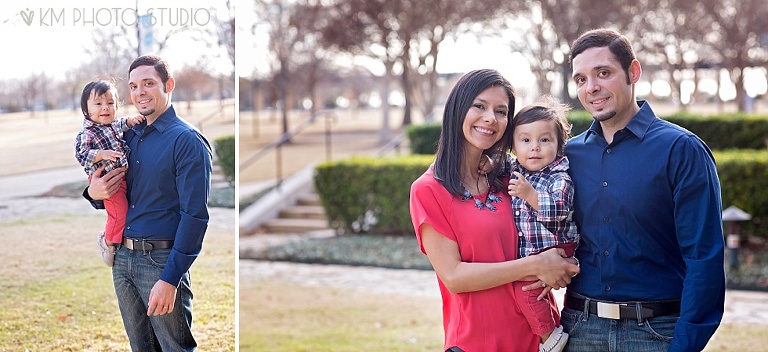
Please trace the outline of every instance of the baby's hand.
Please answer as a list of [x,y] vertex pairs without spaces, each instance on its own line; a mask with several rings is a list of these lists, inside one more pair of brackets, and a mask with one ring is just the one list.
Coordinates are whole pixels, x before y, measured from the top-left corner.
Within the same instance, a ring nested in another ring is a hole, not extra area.
[[123,153],[115,151],[109,150],[99,150],[96,154],[94,161],[107,160],[115,161],[115,160],[123,155]]
[[532,199],[537,199],[538,197],[536,191],[530,183],[525,179],[521,173],[516,171],[512,173],[514,177],[510,178],[508,187],[509,195],[514,197],[515,196],[519,197],[525,200],[529,203],[533,203]]
[[145,121],[145,117],[142,115],[136,115],[138,116],[130,117],[128,118],[126,124],[127,122],[128,127],[132,127]]

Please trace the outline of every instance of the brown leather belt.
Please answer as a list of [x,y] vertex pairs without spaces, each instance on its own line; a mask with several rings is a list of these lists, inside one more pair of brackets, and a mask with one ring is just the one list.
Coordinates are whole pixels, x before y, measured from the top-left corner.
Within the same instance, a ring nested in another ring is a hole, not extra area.
[[680,315],[680,300],[664,301],[641,301],[619,302],[612,302],[595,300],[572,292],[566,292],[564,306],[568,308],[581,311],[585,311],[585,305],[589,304],[589,313],[597,315],[602,318],[615,319],[632,319],[645,320],[656,316],[675,315]]
[[155,240],[137,239],[129,238],[125,237],[122,242],[123,246],[131,250],[151,251],[157,249],[165,249],[172,248],[174,241],[172,240]]

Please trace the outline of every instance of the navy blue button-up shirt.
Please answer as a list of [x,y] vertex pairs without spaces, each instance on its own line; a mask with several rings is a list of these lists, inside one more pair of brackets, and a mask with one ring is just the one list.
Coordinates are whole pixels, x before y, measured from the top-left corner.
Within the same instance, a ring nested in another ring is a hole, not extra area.
[[209,219],[207,204],[210,186],[212,152],[209,143],[197,129],[177,116],[172,105],[149,126],[144,122],[125,132],[124,139],[130,148],[129,167],[126,176],[129,206],[124,236],[142,239],[174,239],[174,245],[160,279],[175,286],[179,284],[182,276],[190,267],[200,252]]
[[567,289],[595,299],[611,301],[639,301],[681,299],[681,313],[670,350],[702,350],[720,322],[724,307],[725,284],[721,194],[714,159],[708,147],[696,136],[680,127],[658,118],[647,102],[640,101],[640,110],[624,128],[616,132],[612,143],[608,144],[597,121],[589,129],[566,143],[566,154],[570,161],[570,174],[575,186],[575,219],[581,234],[581,242],[576,254],[581,264],[581,273],[574,278]]

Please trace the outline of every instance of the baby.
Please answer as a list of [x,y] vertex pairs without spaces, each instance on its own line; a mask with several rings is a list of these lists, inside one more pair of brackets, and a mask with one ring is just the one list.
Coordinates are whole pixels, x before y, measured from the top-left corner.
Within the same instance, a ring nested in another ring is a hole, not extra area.
[[[128,164],[128,147],[122,139],[123,132],[145,120],[143,116],[115,119],[115,115],[118,107],[118,96],[117,89],[113,82],[105,80],[95,80],[85,85],[81,98],[81,107],[84,117],[82,130],[78,134],[75,141],[75,156],[84,169],[90,181],[94,173],[103,165],[103,173],[119,168],[126,168]],[[128,205],[126,194],[126,184],[123,180],[118,191],[111,197],[104,200],[104,205],[108,215],[105,230],[98,235],[97,241],[101,256],[106,265],[110,267],[114,264],[115,244],[121,242]]]

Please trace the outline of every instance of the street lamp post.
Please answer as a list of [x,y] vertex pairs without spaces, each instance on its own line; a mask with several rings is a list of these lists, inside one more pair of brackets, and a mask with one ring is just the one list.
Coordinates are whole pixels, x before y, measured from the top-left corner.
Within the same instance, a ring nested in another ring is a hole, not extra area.
[[739,222],[751,220],[751,215],[747,213],[735,206],[730,206],[723,211],[722,216],[723,222],[728,224],[728,232],[726,242],[729,266],[733,270],[738,271],[739,267],[738,250],[739,252],[740,243]]

